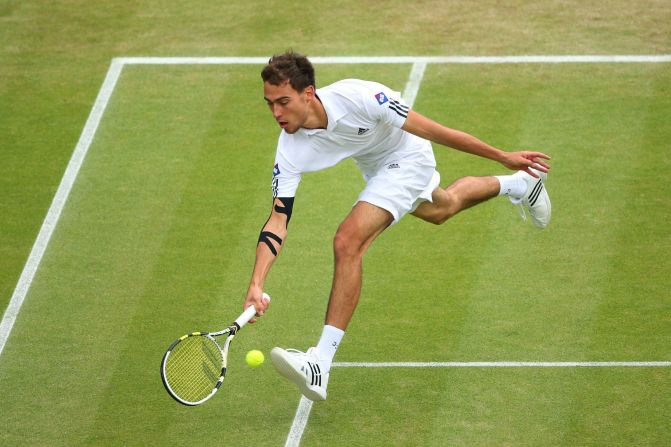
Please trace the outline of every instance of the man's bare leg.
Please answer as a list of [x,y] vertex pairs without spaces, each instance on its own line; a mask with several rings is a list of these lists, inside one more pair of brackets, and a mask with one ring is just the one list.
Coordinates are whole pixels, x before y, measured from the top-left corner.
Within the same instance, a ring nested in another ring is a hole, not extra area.
[[349,323],[359,300],[362,281],[362,260],[366,251],[375,238],[385,230],[393,221],[392,215],[385,210],[366,202],[358,202],[340,226],[334,238],[334,253],[335,261],[333,282],[325,320],[325,324],[338,328],[344,331]]
[[359,301],[362,279],[362,259],[367,249],[376,237],[384,231],[393,221],[392,215],[387,211],[366,202],[358,202],[339,227],[334,239],[334,248],[335,262],[333,284],[328,305],[323,331],[316,349],[311,349],[305,354],[299,352],[275,348],[271,351],[271,358],[275,367],[280,373],[298,386],[304,396],[314,401],[326,399],[330,367],[341,340]]
[[422,219],[435,224],[441,224],[461,211],[497,196],[500,190],[500,182],[494,177],[464,177],[454,182],[446,188],[437,187],[432,194],[432,198],[433,202],[424,202],[411,214]]

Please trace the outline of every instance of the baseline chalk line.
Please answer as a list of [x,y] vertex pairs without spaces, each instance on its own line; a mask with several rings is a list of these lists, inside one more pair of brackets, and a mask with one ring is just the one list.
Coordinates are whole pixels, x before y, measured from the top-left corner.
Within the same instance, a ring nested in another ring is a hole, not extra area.
[[[594,63],[660,63],[671,62],[671,55],[665,54],[657,55],[546,55],[492,56],[325,56],[308,56],[313,64],[435,64],[525,64]],[[224,65],[247,64],[264,64],[268,62],[269,57],[121,57],[114,59],[122,64],[135,65],[194,65],[205,64]]]
[[606,367],[610,368],[623,367],[671,367],[671,361],[615,361],[611,362],[607,361],[577,362],[519,362],[509,361],[487,362],[481,362],[334,362],[332,367],[347,368],[357,367],[372,368],[524,368],[560,368],[564,367],[581,368],[593,368]]

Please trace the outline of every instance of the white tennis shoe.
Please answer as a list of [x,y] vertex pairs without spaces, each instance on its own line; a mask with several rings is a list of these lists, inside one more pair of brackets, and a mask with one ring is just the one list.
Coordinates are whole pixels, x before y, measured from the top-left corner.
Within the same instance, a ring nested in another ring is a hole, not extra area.
[[526,219],[526,213],[530,214],[533,225],[539,228],[545,228],[549,223],[551,219],[551,203],[545,185],[547,178],[547,173],[533,169],[530,169],[540,177],[536,178],[523,171],[519,171],[515,174],[526,181],[527,187],[525,194],[521,198],[517,199],[510,197],[512,203],[520,206],[520,214],[525,221]]
[[278,372],[292,382],[297,385],[302,394],[307,398],[313,401],[324,401],[328,395],[326,389],[328,383],[329,373],[324,367],[324,362],[319,359],[316,352],[316,348],[310,348],[306,353],[292,349],[284,349],[276,347],[271,350],[270,355],[274,366]]

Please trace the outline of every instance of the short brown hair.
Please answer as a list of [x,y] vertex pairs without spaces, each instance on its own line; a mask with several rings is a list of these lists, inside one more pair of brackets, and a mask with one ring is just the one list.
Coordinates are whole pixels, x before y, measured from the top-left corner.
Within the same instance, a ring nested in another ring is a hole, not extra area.
[[272,85],[280,85],[288,81],[293,88],[300,93],[307,87],[311,85],[316,87],[314,69],[311,63],[306,56],[292,51],[288,51],[283,54],[271,56],[266,67],[262,70],[261,75],[264,82],[268,82]]

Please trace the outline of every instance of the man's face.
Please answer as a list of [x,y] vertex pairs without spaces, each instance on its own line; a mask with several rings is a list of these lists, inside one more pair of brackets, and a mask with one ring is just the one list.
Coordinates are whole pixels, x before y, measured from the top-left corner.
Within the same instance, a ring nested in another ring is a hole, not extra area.
[[264,98],[279,126],[291,135],[303,126],[308,117],[309,105],[315,96],[315,91],[313,86],[308,86],[300,93],[295,90],[288,81],[280,85],[274,85],[264,82]]

